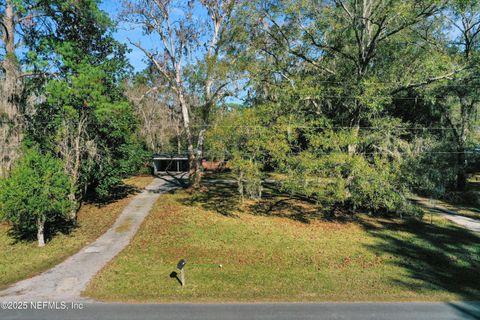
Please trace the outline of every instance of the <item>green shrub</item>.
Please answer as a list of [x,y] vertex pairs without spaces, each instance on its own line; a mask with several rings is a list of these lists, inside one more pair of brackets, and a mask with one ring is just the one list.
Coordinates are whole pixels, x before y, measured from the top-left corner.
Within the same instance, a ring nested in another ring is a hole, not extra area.
[[407,186],[401,179],[399,162],[384,158],[376,157],[369,159],[362,155],[349,155],[345,153],[334,153],[320,156],[312,153],[303,152],[291,159],[287,173],[287,178],[282,184],[283,189],[292,194],[308,197],[320,205],[327,212],[339,207],[351,210],[359,209],[375,213],[396,213],[400,215],[406,215],[421,216],[421,211],[417,210],[406,198]]
[[432,138],[426,138],[424,139],[417,139],[413,144],[413,151],[417,151],[405,157],[402,165],[402,169],[403,180],[408,184],[410,189],[424,196],[443,197],[448,190],[455,184],[456,176],[456,155],[451,147],[448,143],[441,143]]
[[353,207],[363,208],[371,211],[375,213],[381,211],[396,212],[402,205],[403,200],[402,193],[401,184],[398,180],[398,173],[394,162],[379,158],[375,158],[372,164],[364,158],[357,155],[351,163],[350,174],[346,179],[351,179],[351,183],[348,186],[351,195],[348,200],[352,203]]
[[236,176],[237,180],[238,189],[240,194],[242,198],[246,195],[249,199],[260,199],[262,195],[262,173],[259,165],[252,160],[243,159],[237,156],[233,156],[235,157],[230,161],[229,166],[232,170]]
[[0,220],[11,223],[13,233],[16,237],[24,239],[32,239],[36,236],[39,246],[45,246],[45,233],[53,234],[60,225],[72,207],[72,203],[68,200],[69,178],[64,174],[62,162],[49,155],[42,155],[34,150],[27,150],[24,156],[16,165],[8,178],[0,180]]

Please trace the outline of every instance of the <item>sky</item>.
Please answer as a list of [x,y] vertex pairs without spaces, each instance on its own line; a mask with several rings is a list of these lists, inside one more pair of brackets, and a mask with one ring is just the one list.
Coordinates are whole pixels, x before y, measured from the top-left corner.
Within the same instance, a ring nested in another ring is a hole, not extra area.
[[[146,49],[155,48],[157,39],[144,35],[141,28],[132,28],[127,26],[123,23],[119,23],[117,32],[115,32],[114,36],[119,42],[127,44],[131,51],[127,56],[135,71],[141,71],[147,66],[146,59],[147,59],[142,51],[131,44],[128,39],[130,39],[136,42],[140,42]],[[111,19],[115,21],[118,17],[118,15],[122,10],[121,0],[103,0],[100,4],[101,9],[109,14]],[[206,13],[199,8],[195,8],[193,12],[193,16],[199,18],[205,15]],[[226,102],[241,104],[243,100],[241,98],[233,97],[228,97]],[[180,9],[178,14],[184,14]],[[244,97],[245,93],[243,93],[239,96]]]
[[[144,54],[140,50],[129,43],[128,38],[136,41],[139,40],[144,44],[151,43],[153,46],[153,40],[143,35],[141,29],[130,29],[123,25],[119,25],[118,30],[114,35],[116,39],[122,43],[126,43],[131,50],[131,51],[128,55],[130,62],[136,71],[140,71],[146,67],[146,62]],[[115,20],[122,8],[121,1],[119,0],[103,0],[100,6],[101,9],[109,14],[111,19]]]
[[[130,44],[129,39],[136,42],[140,42],[142,46],[148,49],[155,48],[158,41],[158,38],[143,35],[141,28],[125,24],[120,22],[118,25],[117,31],[114,35],[115,38],[122,43],[128,44],[126,45],[132,50],[128,55],[130,62],[136,71],[139,71],[145,68],[147,64],[145,55],[141,50]],[[103,11],[107,12],[112,20],[116,21],[120,12],[122,11],[122,0],[101,0],[100,7]],[[198,6],[193,9],[193,19],[200,19],[205,18],[206,13],[202,7]],[[173,8],[172,13],[173,20],[185,14],[182,10],[178,8]]]

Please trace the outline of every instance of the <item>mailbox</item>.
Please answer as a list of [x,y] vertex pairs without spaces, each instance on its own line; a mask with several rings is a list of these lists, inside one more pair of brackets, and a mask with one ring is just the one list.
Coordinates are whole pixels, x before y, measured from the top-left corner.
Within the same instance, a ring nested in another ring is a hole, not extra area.
[[177,267],[179,270],[182,270],[186,264],[186,261],[183,259],[182,259],[178,262]]

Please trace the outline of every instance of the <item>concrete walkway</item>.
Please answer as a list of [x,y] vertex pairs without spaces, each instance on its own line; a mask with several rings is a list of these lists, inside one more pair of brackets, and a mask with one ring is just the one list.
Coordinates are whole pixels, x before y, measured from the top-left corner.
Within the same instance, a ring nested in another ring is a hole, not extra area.
[[422,206],[436,214],[440,215],[449,220],[470,230],[474,232],[480,232],[480,220],[475,219],[463,216],[436,203],[432,203],[428,199],[422,198],[417,197],[417,198],[412,199]]
[[88,283],[95,275],[102,268],[123,249],[127,246],[156,201],[161,194],[178,187],[171,178],[165,179],[156,178],[145,190],[136,196],[122,212],[112,227],[95,241],[55,267],[35,277],[18,282],[0,293],[0,301],[40,301],[45,300],[54,301],[79,301],[81,292],[86,288]]

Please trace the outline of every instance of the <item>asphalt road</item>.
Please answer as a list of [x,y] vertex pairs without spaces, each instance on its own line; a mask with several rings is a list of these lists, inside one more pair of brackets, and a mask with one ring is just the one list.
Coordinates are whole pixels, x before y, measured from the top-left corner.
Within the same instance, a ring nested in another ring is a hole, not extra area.
[[[413,319],[417,320],[424,319],[433,319],[437,320],[448,319],[480,319],[480,302],[456,302],[454,303],[353,303],[289,304],[156,304],[115,304],[85,303],[82,310],[52,310],[47,307],[43,310],[37,310],[31,307],[21,311],[5,310],[0,310],[0,319],[5,320],[17,319],[26,320],[51,320],[62,319],[75,320],[84,319],[131,320],[135,319],[150,320],[177,320],[192,319],[197,320],[201,319],[210,320],[238,320],[259,319],[263,320],[318,319],[383,319],[394,320]],[[66,306],[71,308],[71,304]]]

